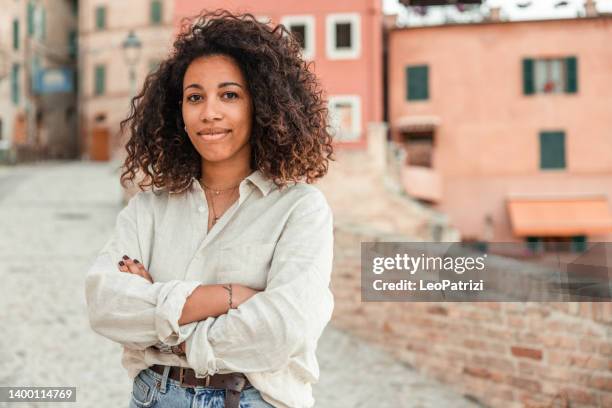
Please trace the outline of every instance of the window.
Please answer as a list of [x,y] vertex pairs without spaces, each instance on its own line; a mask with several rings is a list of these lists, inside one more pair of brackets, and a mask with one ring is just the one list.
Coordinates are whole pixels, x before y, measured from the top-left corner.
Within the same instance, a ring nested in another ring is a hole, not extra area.
[[15,19],[14,21],[13,19],[13,48],[14,50],[18,50],[20,46],[20,40],[19,33],[20,35],[19,24],[19,20]]
[[407,100],[411,101],[428,100],[429,98],[428,76],[429,77],[427,65],[420,65],[418,66],[409,66],[406,68],[407,96]]
[[106,27],[106,7],[104,6],[97,6],[95,10],[95,28],[98,30],[104,30]]
[[361,49],[361,38],[360,15],[356,13],[346,13],[344,14],[332,14],[327,16],[326,25],[326,45],[327,57],[331,59],[354,59],[359,58]]
[[94,69],[94,78],[95,82],[94,93],[96,96],[105,94],[105,84],[106,70],[104,65],[97,65]]
[[540,252],[543,248],[542,242],[541,238],[533,236],[530,236],[526,238],[526,244],[529,251],[534,252]]
[[78,38],[77,31],[75,30],[70,30],[68,34],[68,47],[69,55],[71,58],[75,58],[77,54],[78,50]]
[[548,236],[544,237],[534,236],[530,236],[526,238],[526,243],[527,247],[530,251],[535,253],[540,252],[569,252],[580,253],[586,251],[588,244],[588,238],[583,235],[578,235],[576,236]]
[[523,59],[523,94],[528,95],[539,93],[576,93],[578,89],[577,74],[577,57],[570,57],[566,58],[544,59]]
[[580,236],[572,236],[571,239],[571,251],[574,252],[585,252],[587,248],[587,241],[588,241],[587,237],[583,235],[578,235]]
[[36,13],[36,25],[38,28],[38,38],[41,40],[45,40],[47,32],[46,34],[47,29],[46,24],[46,9],[45,9],[41,7],[38,9],[38,13]]
[[35,16],[35,7],[31,0],[29,1],[27,5],[27,32],[28,36],[32,36],[34,34],[35,20],[34,22]]
[[349,49],[352,47],[351,24],[349,23],[337,23],[335,26],[335,30],[336,40],[335,47],[339,49]]
[[151,0],[150,16],[152,25],[153,24],[161,24],[162,22],[162,4],[160,0],[154,0],[152,2]]
[[281,23],[288,29],[301,45],[303,58],[310,59],[314,58],[315,50],[315,20],[313,16],[305,15],[300,16],[286,16],[281,19]]
[[432,168],[433,166],[433,159],[434,137],[433,132],[429,131],[423,132],[403,132],[402,137],[406,153],[406,160],[405,164],[409,166],[414,166]]
[[336,140],[348,141],[359,140],[361,133],[361,110],[360,97],[355,95],[338,95],[329,98],[329,103],[330,123],[333,130]]
[[20,66],[18,63],[14,63],[12,67],[11,74],[11,99],[14,105],[18,105],[20,101],[20,84],[19,82]]
[[556,131],[552,132],[540,132],[540,169],[565,169],[566,165],[565,154],[565,133],[562,131]]

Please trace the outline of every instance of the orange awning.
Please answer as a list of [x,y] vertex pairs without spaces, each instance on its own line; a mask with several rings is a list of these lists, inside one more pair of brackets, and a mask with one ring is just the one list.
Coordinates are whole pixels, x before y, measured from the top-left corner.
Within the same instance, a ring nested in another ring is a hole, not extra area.
[[510,197],[507,202],[513,231],[516,236],[567,236],[601,234],[612,233],[612,216],[607,196],[578,196],[576,197]]
[[394,121],[393,126],[399,131],[409,132],[413,132],[434,131],[440,124],[440,118],[436,116],[406,116],[398,118]]

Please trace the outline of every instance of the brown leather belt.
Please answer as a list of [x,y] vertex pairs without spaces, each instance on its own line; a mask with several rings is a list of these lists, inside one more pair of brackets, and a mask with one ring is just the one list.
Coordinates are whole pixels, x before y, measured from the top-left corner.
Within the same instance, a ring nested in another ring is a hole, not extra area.
[[[244,374],[240,373],[217,374],[203,378],[197,378],[193,369],[175,366],[171,366],[168,377],[179,382],[181,387],[193,387],[200,386],[224,389],[226,390],[225,404],[225,408],[239,408],[240,396],[243,389],[252,386]],[[153,371],[163,376],[165,365],[154,365],[149,368]]]

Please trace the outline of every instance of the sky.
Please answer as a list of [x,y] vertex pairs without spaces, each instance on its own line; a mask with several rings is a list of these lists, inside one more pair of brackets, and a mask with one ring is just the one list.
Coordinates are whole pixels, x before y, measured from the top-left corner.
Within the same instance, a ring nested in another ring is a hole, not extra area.
[[[578,12],[584,15],[584,0],[565,0],[569,5],[562,7],[554,7],[562,0],[483,0],[483,5],[474,7],[479,7],[482,12],[486,12],[490,7],[501,6],[502,17],[511,20],[525,20],[540,19],[571,18],[576,17]],[[428,10],[427,16],[422,17],[413,12],[409,13],[397,0],[383,0],[383,9],[386,14],[398,14],[400,24],[420,25],[429,24],[438,24],[444,21],[445,14],[461,22],[480,21],[482,13],[468,12],[461,13],[456,10],[455,6],[441,7],[433,7]],[[612,12],[612,0],[597,0],[597,9],[601,12]],[[529,7],[522,8],[518,5],[532,3]]]

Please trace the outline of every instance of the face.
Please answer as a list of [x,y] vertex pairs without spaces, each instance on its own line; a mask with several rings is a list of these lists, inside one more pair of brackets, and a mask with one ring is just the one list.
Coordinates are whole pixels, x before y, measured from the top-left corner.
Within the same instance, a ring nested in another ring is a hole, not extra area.
[[201,156],[204,164],[250,160],[250,147],[249,140],[251,132],[252,114],[252,100],[247,87],[246,81],[238,65],[231,57],[219,55],[201,57],[193,60],[187,69],[183,79],[182,115],[190,140]]

